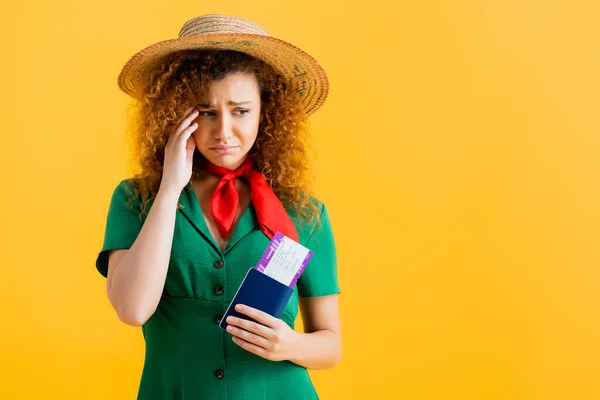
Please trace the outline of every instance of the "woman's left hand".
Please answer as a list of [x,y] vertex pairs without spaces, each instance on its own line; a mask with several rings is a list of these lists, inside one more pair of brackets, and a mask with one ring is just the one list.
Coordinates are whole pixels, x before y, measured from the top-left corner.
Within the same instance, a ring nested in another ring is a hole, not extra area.
[[233,341],[238,345],[248,351],[269,360],[274,361],[290,360],[293,356],[292,352],[295,347],[296,340],[299,333],[290,328],[285,322],[259,310],[255,309],[251,307],[237,304],[235,309],[240,313],[246,315],[259,323],[231,316],[227,318],[227,331],[233,335]]

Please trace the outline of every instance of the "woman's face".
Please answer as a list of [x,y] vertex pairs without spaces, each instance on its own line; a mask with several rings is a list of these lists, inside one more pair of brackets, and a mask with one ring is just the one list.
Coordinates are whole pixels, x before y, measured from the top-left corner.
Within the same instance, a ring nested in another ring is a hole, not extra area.
[[234,73],[226,76],[221,80],[210,82],[206,95],[197,106],[199,114],[196,120],[198,127],[194,134],[195,142],[198,149],[203,156],[216,165],[232,169],[239,167],[243,162],[257,137],[260,119],[260,94],[256,75],[249,73]]

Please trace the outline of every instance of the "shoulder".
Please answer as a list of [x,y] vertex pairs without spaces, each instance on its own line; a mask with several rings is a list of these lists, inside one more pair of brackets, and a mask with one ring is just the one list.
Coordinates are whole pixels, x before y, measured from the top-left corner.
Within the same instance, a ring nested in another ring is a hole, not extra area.
[[121,191],[127,193],[134,194],[136,189],[139,187],[139,179],[137,178],[127,178],[122,180],[121,180],[116,187],[115,191]]
[[139,210],[141,202],[140,201],[138,189],[139,185],[139,179],[135,178],[127,178],[120,181],[116,186],[113,191],[111,203],[127,204],[131,207]]
[[[300,206],[285,206],[286,210],[289,215],[294,221],[299,223],[302,222],[306,223],[311,221],[318,217],[326,210],[326,206],[321,200],[314,196],[310,196],[307,203],[304,207],[304,209],[301,209]],[[305,217],[307,213],[311,216],[308,220]]]
[[127,178],[120,181],[116,186],[113,193],[113,197],[117,196],[120,197],[131,198],[135,197],[137,190],[139,186],[139,180],[135,178]]
[[295,210],[289,211],[289,214],[296,226],[301,241],[310,238],[317,229],[324,224],[329,224],[328,219],[327,207],[323,201],[316,197],[311,196],[309,200],[309,205],[305,211],[308,211],[309,216],[299,210]]

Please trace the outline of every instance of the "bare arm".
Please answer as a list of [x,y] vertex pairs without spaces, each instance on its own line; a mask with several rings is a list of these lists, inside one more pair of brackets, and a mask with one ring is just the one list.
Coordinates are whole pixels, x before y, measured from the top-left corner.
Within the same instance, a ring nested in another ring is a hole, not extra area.
[[324,369],[334,367],[341,359],[342,350],[341,337],[341,328],[338,305],[338,295],[332,295],[328,296],[324,296],[304,298],[300,298],[300,308],[305,334],[299,334],[297,338],[298,342],[296,354],[290,361],[309,369]]
[[176,209],[179,193],[173,190],[159,191],[137,238],[129,250],[113,250],[109,255],[107,286],[108,297],[118,315],[120,320],[129,325],[136,326],[142,326],[156,309],[163,290],[166,278],[172,243],[176,213]]
[[107,280],[107,289],[109,300],[117,312],[120,320],[129,325],[142,326],[156,310],[164,288],[172,245],[178,200],[182,190],[190,180],[192,172],[193,154],[196,147],[192,134],[197,128],[197,123],[191,123],[199,115],[197,110],[190,108],[185,113],[169,137],[165,149],[164,167],[160,186],[153,204],[143,225],[133,245],[127,250],[115,250],[110,253]]

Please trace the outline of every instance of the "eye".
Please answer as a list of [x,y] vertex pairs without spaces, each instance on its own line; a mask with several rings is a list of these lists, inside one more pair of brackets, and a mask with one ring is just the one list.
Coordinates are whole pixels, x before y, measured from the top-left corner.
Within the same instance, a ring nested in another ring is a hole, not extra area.
[[239,115],[243,115],[250,112],[248,109],[237,109],[236,111]]
[[199,116],[213,116],[214,114],[214,112],[212,111],[199,111]]

